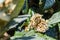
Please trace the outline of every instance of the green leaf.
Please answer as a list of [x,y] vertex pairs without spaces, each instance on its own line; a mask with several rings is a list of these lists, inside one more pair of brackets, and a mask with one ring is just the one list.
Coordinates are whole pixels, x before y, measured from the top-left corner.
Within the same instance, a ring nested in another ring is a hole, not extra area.
[[54,24],[60,22],[60,11],[54,14],[53,15],[49,20],[48,24]]
[[11,18],[13,18],[17,16],[18,16],[18,15],[22,8],[24,3],[24,0],[15,0],[17,4],[17,5],[12,14],[11,13]]
[[52,7],[55,2],[55,0],[46,0],[44,7],[44,9],[47,9]]
[[35,34],[34,30],[32,30],[28,32],[23,36],[33,36]]
[[22,37],[27,36],[25,37],[29,36],[33,36],[35,34],[34,30],[32,30],[27,32],[23,31],[22,32],[16,31],[13,37],[14,38],[18,37]]
[[[31,31],[25,32],[24,30],[23,32],[16,31],[15,34],[11,39],[14,39],[17,38],[16,40],[18,40],[18,38],[22,38],[22,39],[19,39],[19,40],[23,40],[25,36],[25,39],[29,39],[29,40],[56,40],[55,38],[46,35],[46,34],[42,34],[42,33],[35,33],[34,30],[31,30]],[[34,37],[32,39],[29,39],[28,37]],[[26,37],[27,37],[27,38]]]
[[60,33],[60,23],[58,23],[59,31]]
[[45,35],[46,34],[37,33],[38,37],[43,38],[45,40],[57,40],[55,38]]
[[23,30],[22,32],[16,31],[13,37],[11,37],[12,39],[20,37],[23,37],[25,33]]

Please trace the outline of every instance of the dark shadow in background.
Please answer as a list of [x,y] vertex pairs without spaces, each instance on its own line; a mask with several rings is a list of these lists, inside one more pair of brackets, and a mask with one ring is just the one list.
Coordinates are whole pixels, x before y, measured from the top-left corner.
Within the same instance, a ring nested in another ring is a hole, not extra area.
[[54,27],[50,28],[49,29],[45,34],[48,36],[49,36],[58,40],[59,40],[59,31],[57,23]]

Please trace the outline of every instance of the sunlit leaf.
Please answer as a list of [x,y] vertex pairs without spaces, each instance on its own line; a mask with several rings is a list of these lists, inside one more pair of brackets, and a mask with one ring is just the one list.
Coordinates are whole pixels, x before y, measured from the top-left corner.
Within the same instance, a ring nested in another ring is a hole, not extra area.
[[[24,39],[24,40],[27,40],[28,39],[28,40],[57,40],[54,38],[53,37],[50,37],[44,34],[41,34],[41,33],[34,33],[34,31],[33,30],[29,32],[26,33],[25,34],[24,36],[21,37],[21,35],[23,35],[24,34],[23,32],[21,33],[19,32],[16,33],[15,37],[12,37],[13,40],[23,40]],[[17,36],[17,37],[16,36]],[[20,36],[20,37],[19,37]]]
[[35,34],[34,30],[32,30],[28,32],[23,36],[33,36]]
[[11,18],[13,18],[17,16],[18,16],[18,15],[22,8],[24,3],[24,0],[16,0],[19,1],[15,3],[17,3],[17,5],[15,9],[11,15]]
[[56,12],[58,13],[53,14],[51,18],[49,20],[48,24],[54,24],[60,22],[60,12]]

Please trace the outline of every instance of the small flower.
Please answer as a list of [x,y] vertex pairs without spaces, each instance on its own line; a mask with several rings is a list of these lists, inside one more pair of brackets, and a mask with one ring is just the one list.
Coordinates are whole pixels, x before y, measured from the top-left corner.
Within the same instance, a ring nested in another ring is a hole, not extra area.
[[44,24],[41,23],[37,25],[36,29],[38,29],[38,26],[40,30],[36,30],[40,32],[45,32],[49,29],[48,28],[47,24],[44,23]]
[[29,29],[28,27],[25,27],[25,30],[26,32],[30,30]]
[[3,6],[3,4],[0,4],[0,8],[4,7]]
[[6,7],[8,7],[8,4],[12,2],[14,0],[5,0],[5,2],[4,2]]

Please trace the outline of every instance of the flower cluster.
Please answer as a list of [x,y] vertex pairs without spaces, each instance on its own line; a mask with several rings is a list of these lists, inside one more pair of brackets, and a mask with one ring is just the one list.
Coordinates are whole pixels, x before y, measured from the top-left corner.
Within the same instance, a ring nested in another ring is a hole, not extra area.
[[0,10],[4,11],[3,10],[5,9],[3,16],[7,15],[6,14],[6,12],[9,16],[10,15],[16,6],[16,4],[12,2],[14,1],[12,0],[1,0],[0,3]]
[[28,25],[29,27],[34,29],[39,32],[43,32],[43,33],[47,31],[48,29],[47,23],[45,19],[42,18],[42,15],[38,14],[36,14],[32,16],[30,20],[30,24]]
[[0,1],[0,8],[5,7],[3,6],[8,7],[9,4],[12,3],[13,0],[4,0]]

